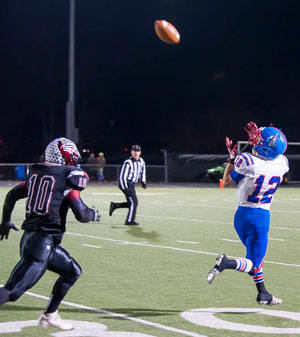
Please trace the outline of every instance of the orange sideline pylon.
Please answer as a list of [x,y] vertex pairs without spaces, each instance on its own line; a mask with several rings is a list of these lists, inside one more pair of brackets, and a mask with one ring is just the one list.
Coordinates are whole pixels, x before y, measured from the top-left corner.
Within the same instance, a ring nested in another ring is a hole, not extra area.
[[222,189],[224,188],[223,183],[223,179],[219,179],[219,188]]

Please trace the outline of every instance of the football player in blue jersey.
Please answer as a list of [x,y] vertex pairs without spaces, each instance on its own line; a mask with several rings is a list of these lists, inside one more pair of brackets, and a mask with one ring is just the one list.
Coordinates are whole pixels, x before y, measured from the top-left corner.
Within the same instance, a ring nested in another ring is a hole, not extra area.
[[275,193],[285,174],[289,169],[287,158],[283,155],[287,147],[287,139],[282,131],[272,126],[259,128],[254,122],[250,122],[244,129],[249,135],[248,143],[252,146],[252,153],[242,153],[237,156],[237,146],[226,136],[226,146],[229,153],[230,159],[223,176],[223,183],[224,187],[238,183],[238,189],[237,193],[238,203],[238,208],[234,217],[234,227],[240,239],[246,248],[246,258],[228,259],[225,254],[220,254],[217,259],[215,266],[209,272],[207,278],[208,283],[211,284],[217,275],[226,269],[234,269],[241,272],[247,273],[253,278],[258,292],[257,299],[257,303],[261,305],[274,305],[281,304],[282,300],[271,295],[265,287],[262,267],[267,249],[270,220],[270,215],[269,210]]
[[64,330],[72,329],[72,325],[61,319],[58,313],[58,307],[67,293],[82,273],[80,266],[60,244],[64,236],[67,212],[71,208],[77,220],[81,222],[100,221],[100,216],[95,208],[89,208],[80,197],[80,191],[86,187],[88,177],[86,173],[76,165],[80,155],[75,144],[67,138],[57,138],[46,147],[44,164],[35,164],[31,166],[25,182],[18,185],[11,189],[6,196],[3,208],[2,222],[0,226],[0,240],[7,239],[11,229],[19,230],[11,221],[11,215],[17,200],[27,197],[26,204],[26,218],[22,225],[24,232],[20,244],[20,251],[21,259],[15,267],[4,287],[0,288],[0,305],[10,301],[15,301],[29,289],[34,286],[47,270],[57,273],[59,277],[54,286],[47,307],[40,317],[38,323],[41,327],[52,327]]

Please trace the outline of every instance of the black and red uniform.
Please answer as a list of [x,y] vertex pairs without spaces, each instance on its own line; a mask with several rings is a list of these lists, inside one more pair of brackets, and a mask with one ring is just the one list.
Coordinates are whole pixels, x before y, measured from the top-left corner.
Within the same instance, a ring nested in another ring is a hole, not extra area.
[[47,312],[54,312],[70,287],[74,284],[82,272],[79,265],[60,244],[66,228],[66,218],[69,207],[71,208],[77,220],[81,222],[87,222],[99,220],[98,210],[87,206],[80,197],[80,191],[87,187],[88,175],[80,168],[73,166],[50,164],[35,164],[30,167],[26,182],[20,184],[11,189],[7,194],[3,208],[2,222],[10,221],[13,209],[17,200],[27,197],[26,206],[26,218],[22,225],[24,232],[20,244],[20,252],[21,258],[4,287],[8,294],[10,301],[15,301],[28,289],[34,286],[47,269],[60,275],[54,286],[48,305]]

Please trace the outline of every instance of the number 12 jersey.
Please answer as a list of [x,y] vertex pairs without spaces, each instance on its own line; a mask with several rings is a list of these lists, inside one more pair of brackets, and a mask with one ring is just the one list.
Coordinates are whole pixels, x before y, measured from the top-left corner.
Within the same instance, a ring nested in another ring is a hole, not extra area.
[[239,206],[257,208],[261,208],[269,210],[273,200],[273,196],[282,180],[285,173],[287,173],[289,169],[288,160],[283,154],[274,159],[269,159],[259,156],[255,156],[249,153],[242,153],[236,157],[234,164],[234,170],[229,174],[234,181],[239,183],[237,195]]

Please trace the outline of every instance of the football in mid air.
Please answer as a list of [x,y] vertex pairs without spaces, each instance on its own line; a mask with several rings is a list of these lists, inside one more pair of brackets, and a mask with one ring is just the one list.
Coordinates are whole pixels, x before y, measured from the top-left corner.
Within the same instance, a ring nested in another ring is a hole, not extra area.
[[171,44],[178,44],[180,41],[180,35],[176,28],[170,22],[163,20],[156,20],[154,24],[155,31],[157,35],[163,42]]

